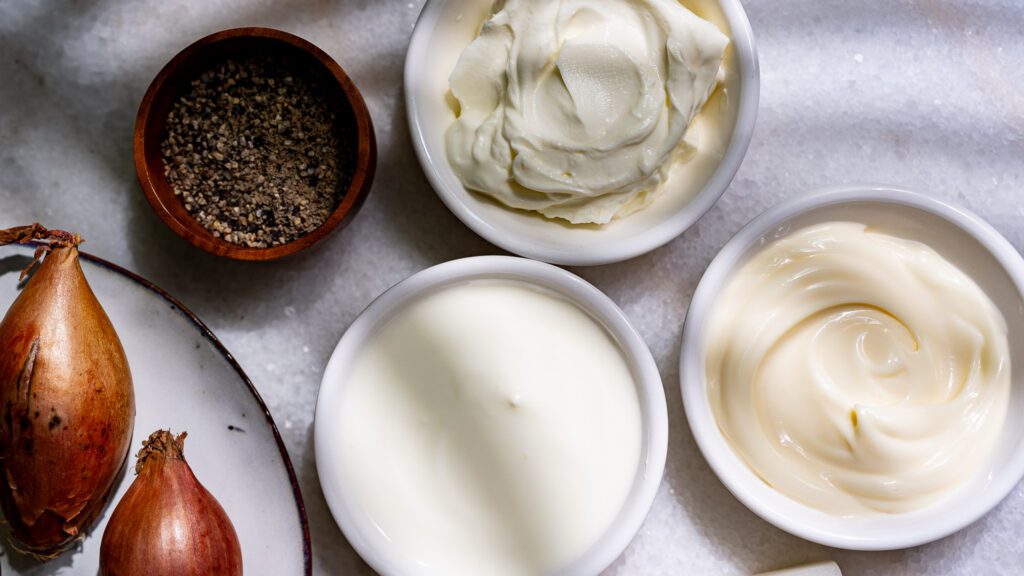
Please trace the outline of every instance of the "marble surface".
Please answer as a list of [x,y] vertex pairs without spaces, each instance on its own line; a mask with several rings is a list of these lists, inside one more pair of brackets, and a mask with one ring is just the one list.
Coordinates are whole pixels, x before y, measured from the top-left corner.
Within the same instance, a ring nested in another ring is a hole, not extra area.
[[[358,312],[387,287],[424,267],[458,257],[498,252],[459,223],[432,193],[410,147],[401,83],[404,54],[421,2],[384,0],[135,0],[3,0],[0,9],[0,226],[38,221],[82,232],[86,249],[141,273],[177,296],[211,326],[250,374],[276,417],[300,477],[310,517],[317,575],[370,573],[348,546],[324,505],[313,461],[311,422],[320,375],[337,340]],[[760,116],[747,159],[723,199],[687,233],[656,252],[618,265],[574,270],[608,293],[634,321],[658,360],[668,395],[671,435],[666,476],[646,526],[609,574],[745,574],[818,559],[835,558],[846,574],[1012,574],[1024,567],[1024,485],[982,521],[947,539],[911,550],[880,553],[856,553],[827,549],[789,536],[757,518],[729,495],[698,453],[681,409],[676,368],[682,320],[696,282],[713,255],[745,221],[781,200],[819,186],[868,181],[908,187],[960,202],[984,216],[1019,249],[1024,248],[1024,6],[1017,0],[748,0],[746,4],[760,50],[762,81]],[[226,262],[193,249],[167,230],[151,211],[135,181],[130,137],[137,106],[151,78],[175,52],[203,34],[238,25],[270,25],[307,37],[335,57],[361,87],[376,124],[380,157],[377,181],[367,203],[353,223],[312,252],[281,262],[261,264]]]

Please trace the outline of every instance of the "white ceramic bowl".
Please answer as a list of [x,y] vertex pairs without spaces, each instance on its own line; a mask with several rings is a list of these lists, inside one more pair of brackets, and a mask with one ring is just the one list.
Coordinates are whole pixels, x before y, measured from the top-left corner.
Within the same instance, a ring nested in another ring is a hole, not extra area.
[[[696,289],[685,322],[680,362],[681,388],[688,421],[700,449],[719,478],[740,501],[765,520],[794,535],[829,546],[860,550],[879,550],[905,548],[939,539],[967,526],[997,505],[1024,477],[1024,261],[1006,239],[984,221],[964,209],[918,193],[877,187],[847,187],[831,189],[786,202],[760,215],[733,237],[709,266]],[[834,220],[862,221],[881,231],[924,242],[973,278],[999,308],[1008,323],[1012,378],[1010,404],[1004,429],[991,461],[964,486],[935,504],[911,513],[850,518],[832,516],[803,505],[779,493],[760,480],[734,452],[717,425],[707,394],[704,350],[710,318],[718,296],[735,271],[762,246],[804,226]]]
[[483,21],[487,18],[494,0],[427,0],[414,30],[405,63],[405,91],[410,130],[420,164],[439,197],[460,220],[488,241],[515,254],[562,265],[597,265],[625,260],[655,249],[677,237],[707,212],[728,187],[743,160],[753,131],[758,105],[759,83],[758,64],[749,22],[739,0],[681,0],[698,14],[718,24],[733,40],[726,57],[733,70],[726,79],[727,96],[719,96],[704,108],[722,116],[721,125],[728,136],[721,159],[707,158],[709,176],[690,185],[675,170],[659,197],[646,209],[603,226],[576,226],[523,211],[511,210],[468,190],[462,184],[448,162],[444,134],[456,117],[448,98],[448,79],[463,49],[474,39]]
[[606,295],[579,277],[557,267],[530,260],[506,256],[481,256],[451,261],[424,270],[398,283],[370,304],[345,332],[328,363],[318,396],[314,427],[315,453],[320,482],[331,512],[348,540],[364,560],[377,572],[386,575],[403,573],[386,540],[365,514],[360,514],[342,474],[339,415],[346,374],[366,341],[400,309],[426,294],[451,285],[479,279],[504,279],[528,283],[553,291],[578,305],[602,325],[622,348],[637,386],[643,431],[640,461],[634,482],[625,504],[613,523],[595,545],[582,557],[560,574],[588,576],[599,573],[618,557],[637,533],[652,504],[663,474],[667,450],[668,420],[662,381],[649,349],[623,313]]

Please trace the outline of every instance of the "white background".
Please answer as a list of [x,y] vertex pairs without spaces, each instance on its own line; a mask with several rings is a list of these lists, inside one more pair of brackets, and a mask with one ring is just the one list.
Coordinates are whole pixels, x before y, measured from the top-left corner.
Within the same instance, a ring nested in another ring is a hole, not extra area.
[[[464,256],[499,252],[452,217],[425,182],[409,141],[401,83],[405,50],[421,2],[382,0],[134,0],[5,0],[0,3],[0,227],[37,221],[83,233],[86,250],[136,271],[176,295],[211,326],[251,376],[275,416],[300,477],[311,522],[317,574],[369,574],[347,544],[324,506],[313,462],[311,423],[320,374],[339,337],[358,312],[388,286],[429,265]],[[681,324],[696,282],[713,255],[744,222],[778,201],[820,186],[857,182],[891,183],[960,202],[990,221],[1019,250],[1024,248],[1024,7],[1020,1],[750,0],[746,3],[760,53],[762,86],[758,123],[747,158],[723,200],[691,230],[658,251],[622,264],[575,270],[620,303],[652,348],[665,382],[672,425],[666,476],[646,526],[610,574],[741,574],[825,558],[837,559],[846,574],[1017,573],[1024,564],[1024,488],[1020,487],[998,508],[976,525],[938,543],[897,553],[850,553],[820,547],[787,535],[758,519],[730,496],[699,455],[685,421],[679,398],[677,362]],[[244,25],[271,25],[306,37],[335,57],[364,92],[376,125],[379,148],[378,176],[368,201],[352,224],[311,253],[271,264],[234,263],[208,256],[175,237],[154,215],[135,181],[131,139],[135,112],[147,85],[163,64],[188,43],[215,30]]]

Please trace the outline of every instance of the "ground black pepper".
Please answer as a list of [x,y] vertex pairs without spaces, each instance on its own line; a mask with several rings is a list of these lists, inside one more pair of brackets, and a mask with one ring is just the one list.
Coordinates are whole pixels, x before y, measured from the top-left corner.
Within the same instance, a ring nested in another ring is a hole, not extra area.
[[356,155],[344,115],[329,99],[327,74],[311,68],[299,70],[282,59],[266,56],[257,56],[228,60],[200,74],[178,100],[168,115],[162,149],[167,179],[191,215],[215,236],[246,247],[263,248],[288,243],[319,227],[337,206],[350,181]]

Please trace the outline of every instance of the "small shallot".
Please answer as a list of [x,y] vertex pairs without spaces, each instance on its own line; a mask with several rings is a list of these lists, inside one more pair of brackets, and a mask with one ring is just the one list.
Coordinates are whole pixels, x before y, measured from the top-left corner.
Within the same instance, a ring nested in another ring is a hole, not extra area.
[[137,477],[115,509],[104,532],[100,553],[100,576],[242,576],[242,562],[239,542],[232,523],[219,503],[197,480],[183,455],[185,432],[175,437],[168,431],[160,430],[150,435],[139,452],[136,467]]

